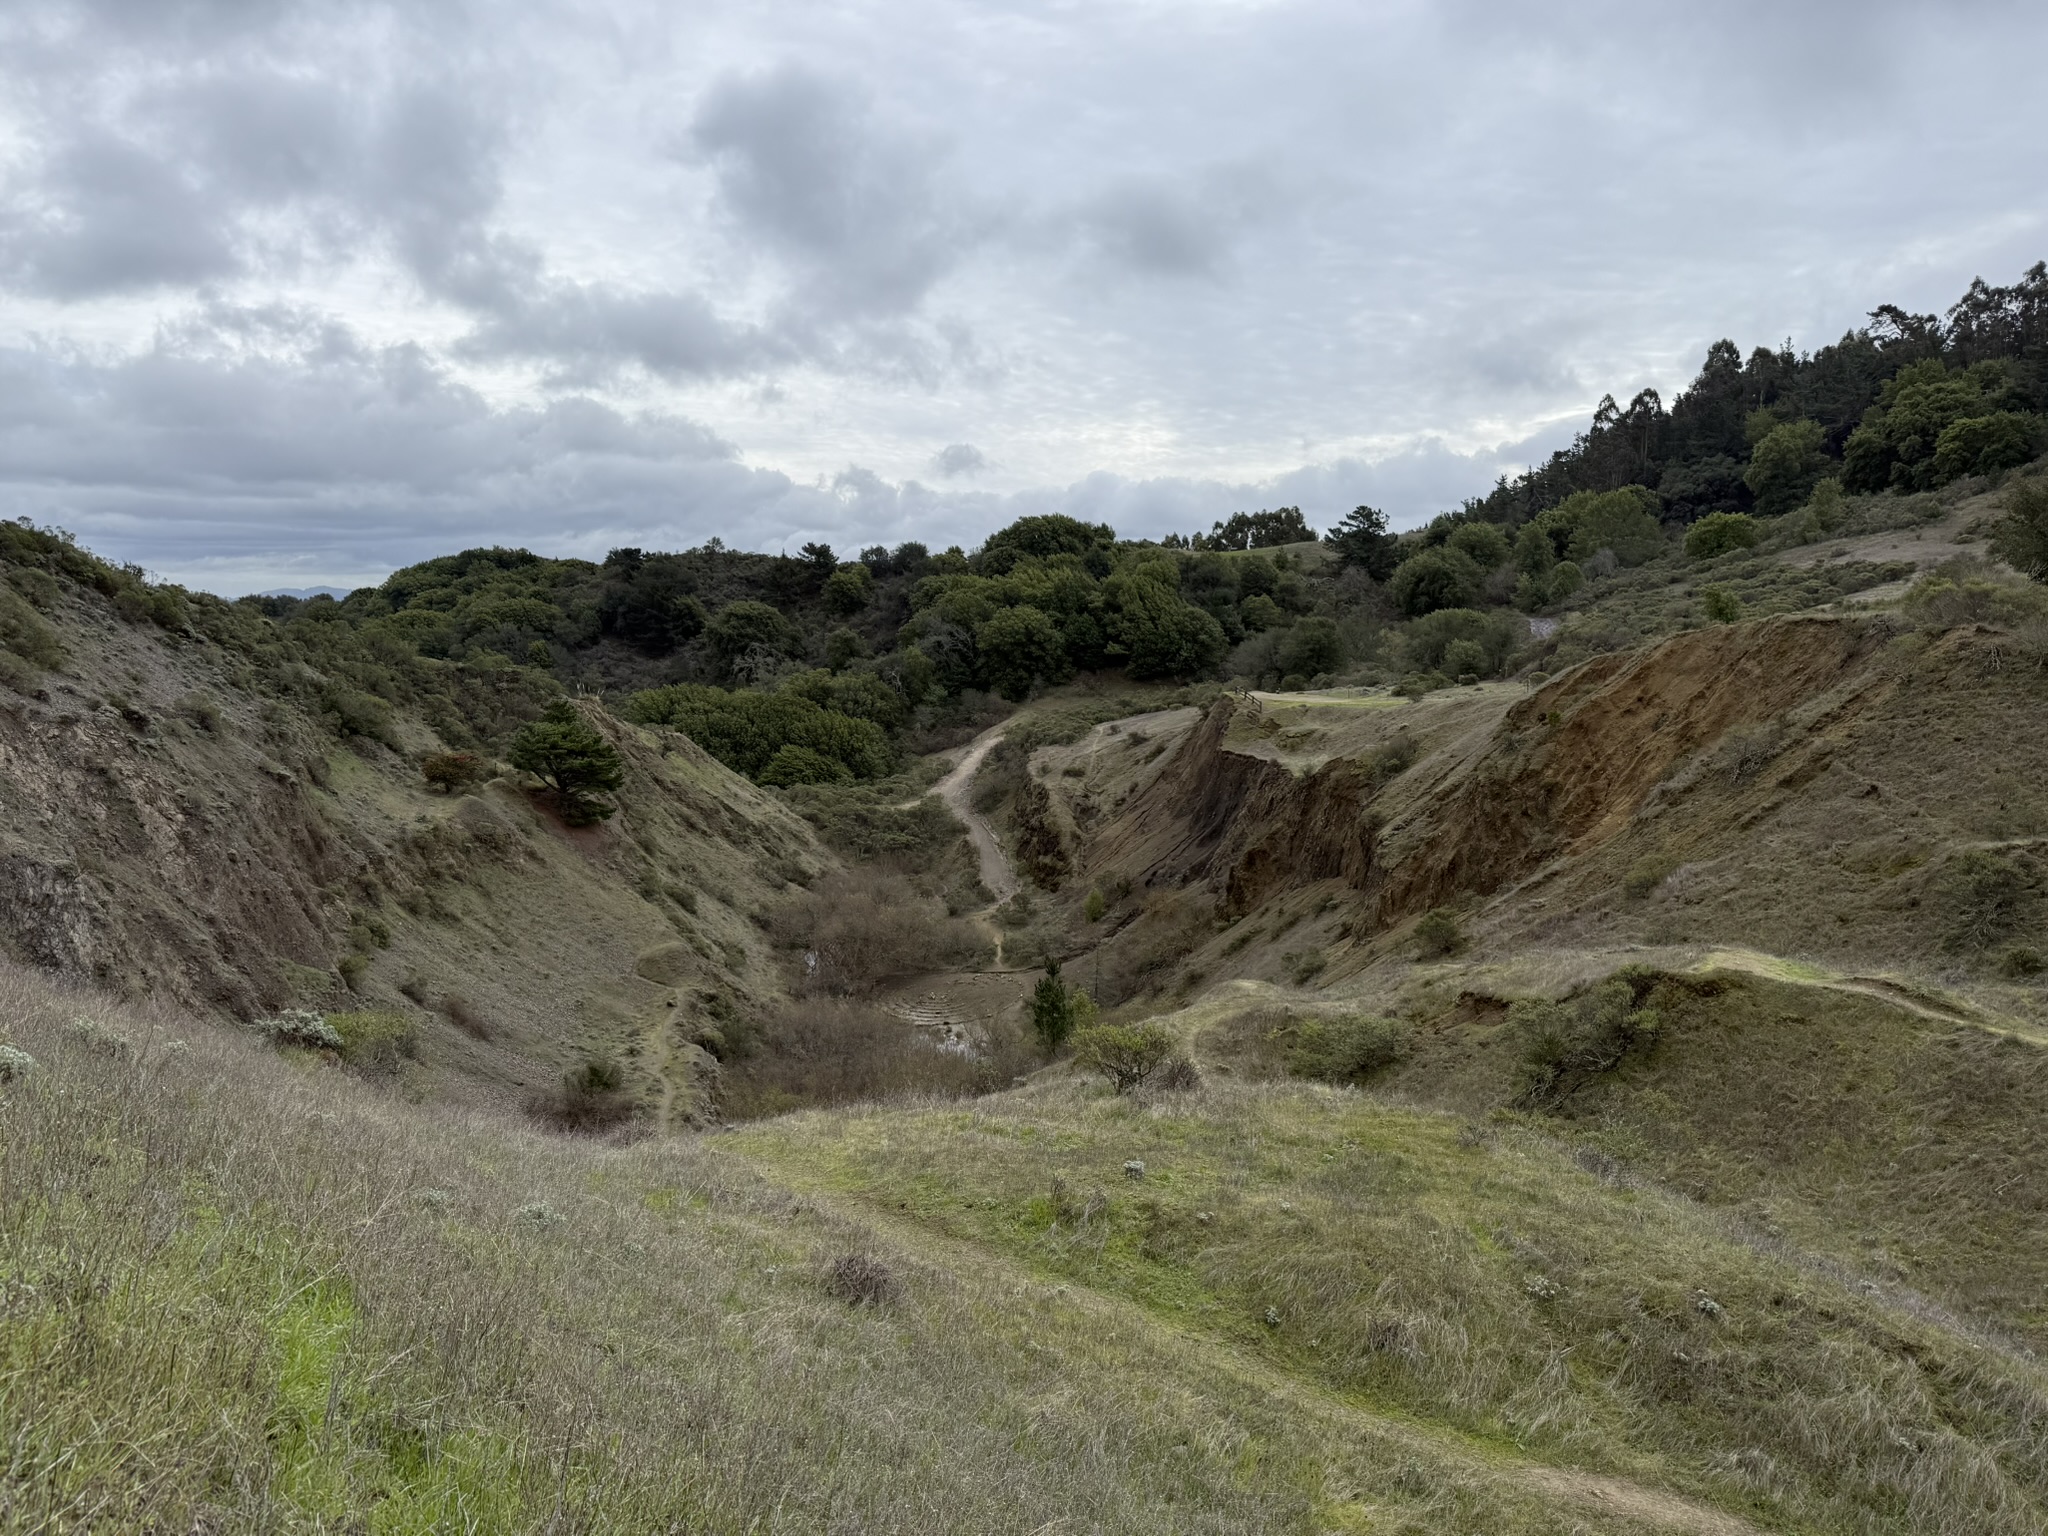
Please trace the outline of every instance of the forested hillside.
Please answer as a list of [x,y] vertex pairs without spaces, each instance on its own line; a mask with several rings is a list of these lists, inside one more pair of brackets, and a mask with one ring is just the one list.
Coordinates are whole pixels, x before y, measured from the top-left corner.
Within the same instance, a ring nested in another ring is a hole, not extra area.
[[[1149,543],[1061,516],[1025,517],[976,548],[872,547],[849,559],[817,543],[790,557],[729,550],[717,540],[677,553],[616,548],[600,563],[481,548],[416,565],[342,599],[244,599],[234,625],[269,617],[275,644],[322,671],[325,707],[341,728],[375,730],[378,708],[441,689],[450,730],[484,740],[493,728],[454,698],[487,678],[489,696],[539,699],[559,689],[605,693],[628,719],[683,729],[730,766],[771,785],[872,779],[890,772],[902,752],[960,739],[1036,690],[1107,670],[1135,681],[1219,679],[1283,688],[1333,682],[1402,682],[1413,691],[1560,664],[1695,624],[1822,605],[1912,573],[1913,564],[1852,558],[1791,569],[1774,557],[1787,549],[1926,524],[2030,462],[2048,442],[2048,268],[2039,263],[2010,288],[1976,283],[1943,318],[1880,306],[1866,326],[1808,355],[1716,342],[1695,381],[1667,408],[1653,390],[1620,407],[1610,396],[1570,449],[1416,531],[1399,535],[1363,506],[1319,540],[1296,507],[1240,513],[1205,532]],[[133,599],[163,620],[219,609],[161,588]]]

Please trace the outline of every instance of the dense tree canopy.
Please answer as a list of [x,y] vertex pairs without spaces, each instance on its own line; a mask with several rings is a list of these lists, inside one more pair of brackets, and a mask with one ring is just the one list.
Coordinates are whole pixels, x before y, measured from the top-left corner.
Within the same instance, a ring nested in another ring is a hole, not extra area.
[[[1653,389],[1640,392],[1624,407],[1608,396],[1574,444],[1466,506],[1467,515],[1514,528],[1581,491],[1604,492],[1635,484],[1655,492],[1662,519],[1683,525],[1715,511],[1789,511],[1793,487],[1804,477],[1840,473],[1849,490],[1923,489],[1963,473],[1987,473],[2020,450],[2015,423],[1965,432],[1945,466],[1935,462],[1940,434],[1955,422],[2007,413],[2027,419],[2038,452],[2040,414],[2048,404],[2048,264],[2037,263],[2010,287],[1993,287],[1979,278],[1945,316],[1912,314],[1888,304],[1871,311],[1867,325],[1810,354],[1757,348],[1746,359],[1730,340],[1713,343],[1696,378],[1668,407]],[[1964,437],[1995,445],[1989,459],[1964,452]],[[1770,440],[1776,428],[1805,422],[1799,438]],[[1817,427],[1819,466],[1808,455]]]

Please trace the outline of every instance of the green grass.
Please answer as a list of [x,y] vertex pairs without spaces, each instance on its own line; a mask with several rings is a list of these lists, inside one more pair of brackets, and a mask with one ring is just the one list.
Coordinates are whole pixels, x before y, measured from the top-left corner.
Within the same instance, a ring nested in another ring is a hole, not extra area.
[[[1557,1131],[1713,1205],[1741,1211],[1757,1230],[1824,1253],[1886,1284],[1913,1286],[1984,1327],[2018,1335],[2036,1350],[2048,1345],[2048,1253],[2038,1238],[2048,1205],[2048,1150],[2038,1132],[2048,1113],[2048,1053],[2004,1031],[1930,1017],[1874,996],[1723,972],[1699,985],[1661,988],[1654,1001],[1663,1022],[1655,1052],[1567,1102],[1550,1123]],[[1514,1028],[1492,1015],[1421,1034],[1422,1048],[1391,1076],[1400,1090],[1480,1112],[1502,1102],[1516,1043]],[[1811,969],[1786,962],[1786,978]]]
[[1522,661],[1555,672],[1595,654],[1621,650],[1706,624],[1702,594],[1707,586],[1725,587],[1741,602],[1743,619],[1757,619],[1826,607],[1840,599],[1913,574],[1912,563],[1844,560],[1824,566],[1796,566],[1772,552],[1751,550],[1694,562],[1676,551],[1587,585],[1561,610],[1562,626],[1551,638],[1532,647]]
[[[1539,1126],[1511,1124],[1472,1136],[1457,1118],[1395,1107],[1350,1093],[1302,1088],[1211,1088],[1195,1100],[1139,1105],[1068,1086],[957,1109],[884,1109],[798,1116],[749,1128],[728,1144],[796,1186],[864,1201],[947,1242],[994,1250],[1049,1277],[1129,1299],[1154,1315],[1371,1409],[1495,1452],[1543,1457],[1672,1487],[1771,1522],[1814,1531],[1943,1530],[1960,1509],[1979,1531],[2038,1531],[2048,1460],[2028,1427],[2048,1406],[2048,1377],[1864,1291],[1849,1276],[1754,1240],[1720,1215],[1664,1192],[1599,1178]],[[1124,1177],[1128,1159],[1146,1164],[1142,1181]]]

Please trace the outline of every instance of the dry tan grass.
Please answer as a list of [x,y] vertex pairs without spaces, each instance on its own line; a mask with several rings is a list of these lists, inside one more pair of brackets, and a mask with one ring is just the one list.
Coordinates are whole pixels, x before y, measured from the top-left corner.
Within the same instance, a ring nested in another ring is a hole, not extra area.
[[[9,1532],[840,1532],[1223,1532],[1364,1529],[1557,1534],[1632,1528],[1495,1475],[1481,1459],[1305,1402],[1218,1357],[1195,1355],[1140,1313],[1093,1305],[1003,1258],[916,1244],[762,1180],[712,1139],[610,1147],[383,1096],[345,1072],[173,1014],[135,1011],[10,970],[0,973],[0,1020],[37,1067],[0,1090],[0,1529]],[[895,1305],[849,1309],[821,1280],[832,1256],[869,1253],[899,1281]],[[103,1049],[69,1028],[85,1016],[129,1049]]]

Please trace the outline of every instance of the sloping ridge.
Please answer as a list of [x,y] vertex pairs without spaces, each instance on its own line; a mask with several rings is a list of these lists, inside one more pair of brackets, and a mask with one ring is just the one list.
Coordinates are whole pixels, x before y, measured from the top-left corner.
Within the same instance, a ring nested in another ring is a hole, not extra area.
[[1585,852],[1616,834],[1679,764],[1741,726],[1761,723],[1839,692],[1843,709],[1881,678],[1868,664],[1879,644],[1868,624],[1805,616],[1690,632],[1643,650],[1591,659],[1510,705],[1480,750],[1463,756],[1454,747],[1426,756],[1382,789],[1367,764],[1338,757],[1301,776],[1269,758],[1233,750],[1228,739],[1242,704],[1230,697],[1214,703],[1162,773],[1106,826],[1090,851],[1092,865],[1159,885],[1207,884],[1225,916],[1242,913],[1284,891],[1336,879],[1358,892],[1368,928],[1383,929],[1464,892],[1486,895],[1526,878],[1555,859]]
[[[416,760],[443,743],[424,720],[394,710],[389,744],[336,733],[295,698],[252,685],[237,655],[201,637],[122,624],[83,593],[59,609],[74,661],[31,695],[0,692],[0,951],[37,967],[115,991],[245,1020],[290,1004],[414,1012],[442,1089],[489,1083],[493,1094],[549,1079],[554,1063],[593,1049],[632,1055],[634,1043],[708,993],[743,1000],[773,987],[774,967],[750,915],[786,886],[832,862],[805,821],[680,736],[625,726],[597,707],[582,712],[620,751],[625,772],[615,818],[595,828],[569,829],[513,778],[495,780],[464,796],[430,792]],[[438,1017],[450,995],[471,1005],[466,1030]],[[668,957],[652,979],[640,958],[658,948]]]

